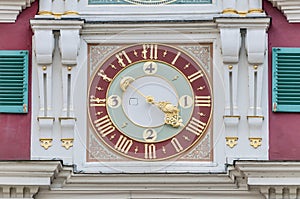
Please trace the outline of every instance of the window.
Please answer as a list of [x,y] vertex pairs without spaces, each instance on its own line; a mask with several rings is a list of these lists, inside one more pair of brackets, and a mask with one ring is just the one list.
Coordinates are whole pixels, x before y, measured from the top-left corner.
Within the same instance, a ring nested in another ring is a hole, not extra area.
[[300,112],[300,48],[273,48],[272,51],[273,56],[272,57],[272,96],[273,112]]
[[27,113],[28,101],[28,51],[0,51],[0,113]]

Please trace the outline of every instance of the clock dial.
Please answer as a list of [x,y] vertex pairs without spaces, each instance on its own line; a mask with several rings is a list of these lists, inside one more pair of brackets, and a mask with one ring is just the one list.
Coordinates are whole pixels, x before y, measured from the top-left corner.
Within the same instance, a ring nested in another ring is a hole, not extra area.
[[207,77],[203,68],[184,52],[170,46],[161,44],[137,44],[123,49],[111,56],[96,69],[91,81],[88,94],[89,98],[89,115],[92,126],[97,137],[103,142],[112,150],[127,157],[139,160],[160,160],[174,157],[181,154],[189,149],[201,139],[209,125],[212,112],[212,101],[211,88]]

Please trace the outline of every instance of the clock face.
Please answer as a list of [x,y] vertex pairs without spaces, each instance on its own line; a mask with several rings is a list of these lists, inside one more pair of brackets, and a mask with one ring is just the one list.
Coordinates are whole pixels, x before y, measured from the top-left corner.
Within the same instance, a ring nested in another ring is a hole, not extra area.
[[125,48],[117,52],[110,57],[96,69],[91,81],[88,93],[89,101],[89,116],[91,125],[99,140],[103,142],[112,150],[127,157],[139,160],[149,160],[153,161],[171,158],[181,154],[195,145],[204,135],[209,125],[212,112],[212,93],[210,84],[203,68],[184,52],[178,49],[167,45],[159,44],[137,44]]

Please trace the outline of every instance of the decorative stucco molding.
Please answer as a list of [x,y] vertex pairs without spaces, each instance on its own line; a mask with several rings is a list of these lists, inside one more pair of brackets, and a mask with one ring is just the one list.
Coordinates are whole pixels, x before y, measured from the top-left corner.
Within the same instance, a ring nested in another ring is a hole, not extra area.
[[220,198],[256,199],[269,198],[300,198],[300,162],[275,161],[236,161],[234,165],[228,166],[227,173],[175,173],[129,174],[75,173],[72,167],[63,166],[60,161],[4,161],[0,163],[0,198],[61,198],[80,198],[83,194],[88,198],[110,197],[115,198],[176,198],[181,197],[194,199],[211,198],[215,199]]
[[14,23],[16,19],[20,12],[27,7],[30,7],[31,5],[35,0],[1,0],[0,3],[0,23]]
[[272,2],[273,6],[278,8],[287,18],[287,20],[291,23],[299,23],[300,21],[300,1],[292,0],[270,0],[268,1]]

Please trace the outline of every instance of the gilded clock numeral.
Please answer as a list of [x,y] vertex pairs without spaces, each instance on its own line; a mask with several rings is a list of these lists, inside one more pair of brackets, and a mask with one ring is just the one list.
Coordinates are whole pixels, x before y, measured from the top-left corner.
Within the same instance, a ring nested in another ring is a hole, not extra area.
[[206,123],[199,120],[194,117],[193,116],[189,124],[187,125],[186,130],[198,136],[201,135],[206,125]]
[[129,58],[125,51],[121,51],[123,52],[118,53],[115,55],[118,60],[119,65],[122,67],[126,67],[126,64],[124,62],[123,55],[129,64],[132,63],[131,59]]
[[112,78],[110,78],[105,74],[103,70],[101,70],[97,73],[98,75],[98,76],[102,77],[103,80],[107,82],[111,82],[112,80]]
[[211,96],[195,96],[195,106],[206,107],[211,107]]
[[188,76],[188,78],[191,83],[196,80],[204,76],[202,71],[200,70],[196,72],[191,75]]
[[94,121],[95,126],[100,133],[102,137],[104,137],[108,135],[114,131],[115,131],[115,127],[112,124],[112,123],[109,118],[108,115],[106,115]]
[[146,144],[144,145],[145,149],[144,155],[145,159],[155,159],[156,157],[156,148],[155,144]]
[[122,135],[121,134],[115,146],[115,150],[116,149],[126,154],[127,154],[131,147],[133,143],[133,141],[128,139]]
[[106,99],[97,98],[94,96],[90,96],[90,106],[93,107],[104,107],[106,104]]
[[171,63],[173,65],[174,65],[181,54],[181,52],[178,52],[177,54]]
[[143,44],[143,47],[142,56],[144,59],[148,59],[147,54],[149,49],[149,59],[158,59],[157,52],[158,49],[158,45],[156,44]]
[[171,143],[177,152],[179,152],[183,150],[183,148],[177,139],[178,138],[172,138]]

